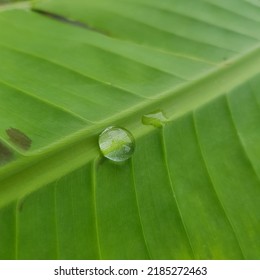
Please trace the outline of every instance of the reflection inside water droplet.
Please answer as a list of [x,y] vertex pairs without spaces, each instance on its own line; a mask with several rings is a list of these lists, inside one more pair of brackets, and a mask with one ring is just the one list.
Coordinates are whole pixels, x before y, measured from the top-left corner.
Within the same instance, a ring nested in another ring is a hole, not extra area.
[[113,126],[106,128],[99,136],[99,146],[101,151],[104,156],[105,157],[111,160],[116,162],[120,162],[124,161],[128,159],[133,155],[135,147],[135,143],[134,138],[130,132],[125,129],[118,127],[114,127]]
[[153,125],[155,127],[162,127],[168,121],[163,112],[159,110],[158,110],[142,116],[142,123],[145,125]]

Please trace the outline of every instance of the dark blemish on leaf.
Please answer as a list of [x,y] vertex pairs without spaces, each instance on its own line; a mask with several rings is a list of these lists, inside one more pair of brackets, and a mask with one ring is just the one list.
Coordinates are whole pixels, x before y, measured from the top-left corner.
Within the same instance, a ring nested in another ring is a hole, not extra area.
[[19,147],[25,150],[28,150],[30,148],[32,141],[28,136],[19,130],[14,128],[10,128],[6,130],[6,132],[9,137],[10,141]]
[[0,143],[0,166],[5,164],[12,160],[13,156],[14,156],[12,150],[11,150],[7,147],[1,142]]
[[101,34],[109,36],[109,33],[105,31],[100,30],[90,26],[89,25],[75,20],[69,19],[60,15],[58,15],[54,13],[49,12],[37,9],[32,9],[32,11],[42,15],[45,16],[46,16],[55,20],[65,23],[79,27],[87,29],[92,31],[97,32]]

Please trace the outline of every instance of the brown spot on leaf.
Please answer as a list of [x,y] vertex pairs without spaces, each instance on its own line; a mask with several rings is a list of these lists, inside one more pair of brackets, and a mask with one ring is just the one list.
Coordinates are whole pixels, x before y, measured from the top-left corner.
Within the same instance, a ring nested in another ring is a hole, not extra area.
[[19,147],[25,150],[28,150],[30,148],[32,141],[28,136],[19,130],[14,128],[10,128],[6,130],[6,132],[9,137],[10,141]]
[[13,152],[1,142],[0,143],[0,166],[5,164],[12,160],[13,156]]

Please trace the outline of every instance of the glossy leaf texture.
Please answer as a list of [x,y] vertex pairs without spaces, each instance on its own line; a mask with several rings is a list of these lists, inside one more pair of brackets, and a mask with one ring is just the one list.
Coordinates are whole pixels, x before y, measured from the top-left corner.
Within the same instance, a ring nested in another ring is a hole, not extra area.
[[[37,3],[31,8],[27,5],[0,7],[0,243],[0,259],[260,259],[260,79],[260,7],[256,1],[234,0],[98,0],[51,0]],[[131,158],[119,164],[104,158],[99,150],[98,137],[103,130],[111,126],[121,127],[132,133],[135,140],[135,152]],[[153,116],[155,112],[161,112],[162,124],[155,120],[142,122],[143,116]]]

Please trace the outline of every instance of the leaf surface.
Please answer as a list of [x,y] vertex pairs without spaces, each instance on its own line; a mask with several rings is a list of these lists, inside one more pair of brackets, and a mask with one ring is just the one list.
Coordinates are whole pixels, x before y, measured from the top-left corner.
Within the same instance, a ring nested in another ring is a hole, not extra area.
[[[52,0],[35,4],[32,9],[0,8],[0,209],[0,258],[5,259],[260,259],[260,222],[258,214],[260,210],[260,125],[260,47],[260,9],[254,1],[178,0],[98,0]],[[125,127],[134,135],[136,147],[133,157],[122,164],[116,164],[102,157],[98,145],[98,135],[110,125]],[[159,128],[142,124],[142,116],[160,110],[167,118],[167,123]]]

